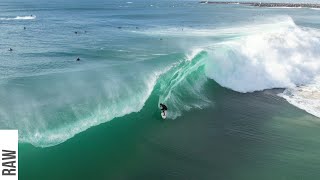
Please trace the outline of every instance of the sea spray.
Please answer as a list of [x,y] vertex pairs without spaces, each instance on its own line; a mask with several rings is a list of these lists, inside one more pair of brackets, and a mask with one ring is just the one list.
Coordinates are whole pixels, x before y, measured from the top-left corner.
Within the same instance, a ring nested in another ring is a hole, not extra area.
[[[65,122],[61,122],[53,127],[50,127],[50,122],[43,116],[43,112],[36,109],[38,105],[30,109],[30,112],[35,113],[40,115],[35,119],[45,124],[43,126],[39,126],[39,124],[30,124],[26,118],[26,126],[32,125],[30,128],[22,128],[20,140],[22,142],[27,142],[36,146],[45,147],[56,145],[61,143],[81,132],[82,132],[91,127],[113,119],[117,117],[120,117],[133,112],[137,112],[141,110],[152,91],[160,72],[159,73],[155,72],[154,74],[133,83],[140,84],[135,88],[129,87],[125,84],[117,84],[117,80],[112,83],[109,81],[105,86],[106,91],[104,96],[105,100],[104,103],[98,99],[92,101],[98,104],[90,108],[90,102],[83,104],[76,104],[74,100],[71,100],[66,110],[62,110],[60,117],[53,118]],[[32,119],[29,115],[27,118]],[[23,126],[22,122],[19,126]],[[74,120],[69,119],[74,117]]]

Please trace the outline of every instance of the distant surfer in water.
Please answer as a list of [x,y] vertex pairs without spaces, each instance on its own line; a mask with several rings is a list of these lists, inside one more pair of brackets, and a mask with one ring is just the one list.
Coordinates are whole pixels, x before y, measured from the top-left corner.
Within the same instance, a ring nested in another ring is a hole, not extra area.
[[163,114],[165,115],[163,116],[166,116],[167,106],[161,103],[160,104],[160,109],[161,109]]
[[80,60],[79,56],[76,60],[76,61],[80,61]]
[[13,51],[12,47],[11,49],[10,47],[8,51]]

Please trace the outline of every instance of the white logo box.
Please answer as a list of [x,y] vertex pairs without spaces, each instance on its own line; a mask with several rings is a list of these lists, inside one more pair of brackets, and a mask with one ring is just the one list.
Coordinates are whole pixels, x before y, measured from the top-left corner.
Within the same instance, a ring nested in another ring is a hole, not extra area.
[[0,180],[18,180],[18,130],[0,130],[0,176]]

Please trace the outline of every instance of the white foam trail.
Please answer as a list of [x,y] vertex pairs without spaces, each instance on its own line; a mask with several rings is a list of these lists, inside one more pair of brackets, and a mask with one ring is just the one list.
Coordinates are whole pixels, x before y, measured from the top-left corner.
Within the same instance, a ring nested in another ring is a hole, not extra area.
[[7,20],[5,21],[12,20],[31,20],[36,19],[36,16],[17,16],[13,18],[0,18],[0,20]]
[[167,55],[169,54],[161,53],[155,53],[151,55],[158,56],[162,56]]
[[303,86],[287,89],[282,93],[278,95],[284,98],[290,103],[299,108],[304,110],[309,113],[315,116],[320,117],[320,79],[319,77],[315,79],[313,83]]
[[13,19],[20,20],[29,20],[36,19],[36,16],[18,16],[15,18]]

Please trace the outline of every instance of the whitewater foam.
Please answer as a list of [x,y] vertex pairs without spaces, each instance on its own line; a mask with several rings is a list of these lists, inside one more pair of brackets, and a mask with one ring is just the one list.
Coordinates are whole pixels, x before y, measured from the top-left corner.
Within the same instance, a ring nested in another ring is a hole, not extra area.
[[251,92],[274,88],[289,88],[297,85],[306,84],[313,80],[320,70],[320,62],[318,58],[320,55],[320,40],[315,33],[311,30],[300,28],[294,24],[282,26],[275,30],[263,31],[257,34],[253,34],[239,39],[223,43],[214,48],[210,55],[211,59],[208,63],[206,72],[208,76],[216,81],[221,85],[239,92]]
[[29,20],[36,19],[36,16],[18,16],[13,19],[20,20]]
[[4,21],[15,20],[31,20],[36,19],[36,16],[32,16],[34,15],[30,16],[17,16],[13,18],[0,18],[0,20],[6,20]]
[[290,103],[299,108],[304,110],[309,113],[315,116],[320,117],[320,77],[317,77],[313,82],[307,85],[287,89],[282,93],[278,95],[284,98]]
[[319,31],[315,29],[298,27],[289,17],[288,22],[280,23],[278,29],[268,29],[242,37],[238,39],[229,41],[214,45],[209,53],[210,59],[206,66],[206,73],[208,77],[213,79],[222,86],[243,93],[275,88],[288,88],[281,96],[288,100],[292,104],[310,113],[320,117],[319,108],[319,101],[315,95],[320,91],[319,84],[320,80],[318,78],[320,71],[320,40]]

